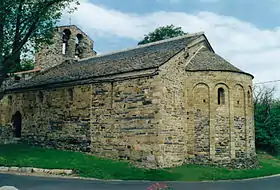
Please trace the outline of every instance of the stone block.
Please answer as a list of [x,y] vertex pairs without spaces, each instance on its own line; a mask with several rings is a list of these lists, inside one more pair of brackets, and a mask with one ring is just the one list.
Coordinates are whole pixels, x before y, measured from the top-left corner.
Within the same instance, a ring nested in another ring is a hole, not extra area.
[[63,169],[53,169],[49,171],[50,173],[51,174],[56,175],[60,175],[65,173]]
[[20,190],[16,188],[17,187],[11,186],[2,186],[1,188],[0,186],[0,190]]
[[1,166],[0,168],[0,172],[8,172],[9,171],[9,167],[5,167]]
[[10,167],[9,170],[9,172],[19,172],[20,168],[18,167]]
[[148,156],[147,157],[147,161],[150,162],[155,162],[155,156],[154,155],[150,155]]
[[21,167],[23,168],[19,168],[19,172],[24,173],[28,173],[26,174],[31,173],[33,172],[33,169],[30,167]]
[[64,174],[68,175],[72,175],[73,173],[73,171],[71,170],[64,170]]
[[38,168],[32,168],[32,171],[35,173],[44,173],[44,170],[46,169]]

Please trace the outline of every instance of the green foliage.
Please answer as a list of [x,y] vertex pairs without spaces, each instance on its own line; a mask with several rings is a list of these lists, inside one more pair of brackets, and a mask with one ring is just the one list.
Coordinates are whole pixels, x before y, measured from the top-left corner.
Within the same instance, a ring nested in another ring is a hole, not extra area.
[[34,60],[33,59],[29,59],[25,58],[27,59],[22,59],[21,62],[21,71],[26,71],[34,69]]
[[5,0],[0,2],[0,85],[8,72],[12,72],[19,71],[21,67],[20,62],[23,55],[32,55],[41,45],[50,44],[53,32],[57,22],[62,17],[62,11],[66,10],[73,11],[78,4],[78,0]]
[[100,158],[77,152],[63,151],[51,149],[45,149],[22,144],[12,144],[8,145],[0,145],[0,166],[35,167],[49,169],[73,169],[77,175],[84,177],[90,177],[102,179],[142,180],[163,181],[192,181],[215,180],[238,179],[250,178],[271,175],[280,173],[280,160],[265,154],[259,154],[259,160],[262,167],[258,169],[240,170],[233,170],[222,168],[207,167],[194,165],[186,165],[174,168],[160,169],[157,170],[153,169],[149,169],[137,168],[126,162],[119,162],[108,159]]
[[34,60],[30,58],[23,58],[20,60],[20,64],[17,64],[9,70],[9,73],[14,73],[18,72],[31,70],[34,69]]
[[280,101],[273,99],[274,88],[269,88],[263,87],[255,90],[255,98],[254,102],[255,112],[255,124],[256,144],[256,148],[267,151],[275,155],[280,154]]
[[154,42],[171,38],[181,36],[186,34],[188,34],[184,32],[181,27],[176,27],[173,25],[168,25],[166,26],[160,27],[156,29],[152,32],[147,35],[145,35],[144,39],[137,44],[140,45],[141,45]]

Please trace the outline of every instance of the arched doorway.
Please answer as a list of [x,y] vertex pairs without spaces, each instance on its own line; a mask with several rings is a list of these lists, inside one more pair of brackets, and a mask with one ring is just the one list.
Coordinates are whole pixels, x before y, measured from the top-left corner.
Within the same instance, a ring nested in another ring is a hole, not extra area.
[[20,112],[18,111],[12,116],[12,120],[14,132],[14,136],[18,138],[21,137],[21,127],[22,117]]

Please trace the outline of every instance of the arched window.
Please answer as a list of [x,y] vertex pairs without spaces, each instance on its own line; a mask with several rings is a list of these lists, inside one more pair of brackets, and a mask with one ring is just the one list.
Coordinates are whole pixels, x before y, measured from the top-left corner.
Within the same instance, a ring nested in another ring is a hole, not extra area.
[[249,90],[247,93],[248,103],[249,107],[251,103],[251,94]]
[[79,56],[82,52],[82,47],[81,43],[83,39],[83,35],[81,34],[77,34],[76,38],[76,42],[75,55],[79,57]]
[[76,37],[76,44],[82,43],[81,42],[83,38],[83,35],[81,34],[77,34]]
[[66,55],[65,54],[67,53],[68,49],[68,42],[70,38],[71,34],[71,31],[69,29],[65,29],[63,32],[62,37],[63,45],[62,50],[62,54]]
[[218,91],[218,105],[225,104],[225,92],[223,88],[219,88]]

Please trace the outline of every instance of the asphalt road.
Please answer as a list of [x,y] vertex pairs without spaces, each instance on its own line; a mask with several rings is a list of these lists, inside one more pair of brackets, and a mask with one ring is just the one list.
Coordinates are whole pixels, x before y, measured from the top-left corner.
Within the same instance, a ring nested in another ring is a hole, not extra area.
[[[149,186],[153,184],[153,182],[139,181],[109,181],[87,180],[72,179],[56,178],[36,177],[26,176],[22,176],[6,174],[0,174],[0,186],[14,186],[20,190],[147,190]],[[262,179],[258,179],[241,181],[205,182],[170,182],[174,190],[280,190],[280,176],[278,177],[274,177]]]

